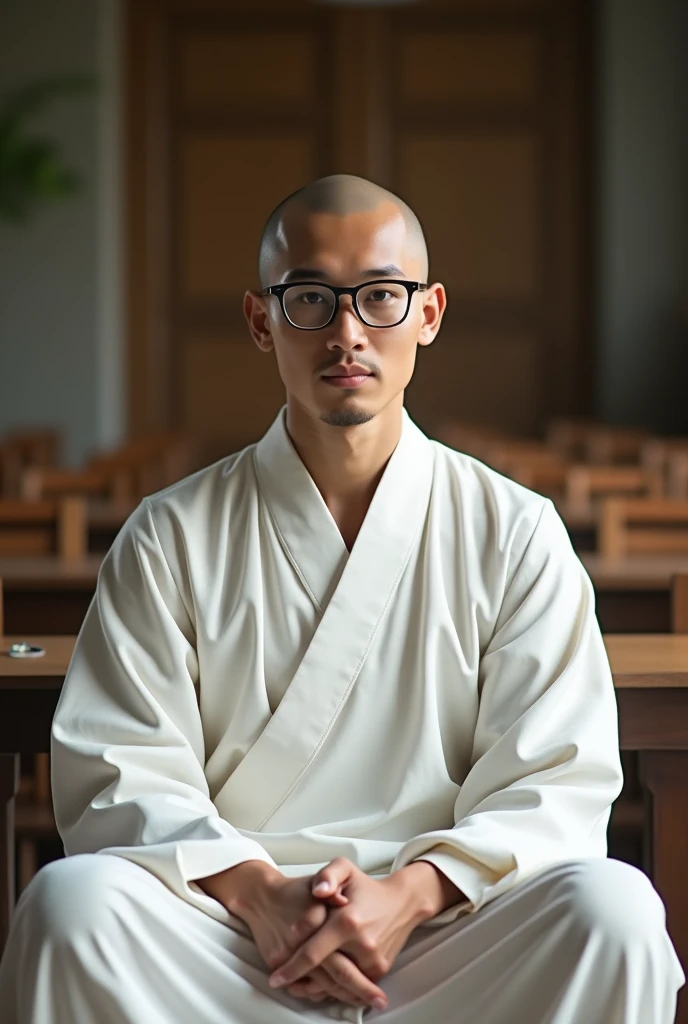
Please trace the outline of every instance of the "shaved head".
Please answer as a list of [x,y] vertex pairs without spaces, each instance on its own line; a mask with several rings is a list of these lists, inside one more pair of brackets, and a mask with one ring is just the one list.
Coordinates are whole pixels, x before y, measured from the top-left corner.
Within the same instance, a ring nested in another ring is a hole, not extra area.
[[409,254],[421,267],[423,280],[427,279],[428,265],[427,247],[422,227],[416,215],[404,201],[394,194],[369,180],[351,175],[340,174],[322,178],[308,184],[284,199],[269,217],[262,236],[259,255],[259,274],[262,287],[274,283],[274,267],[288,249],[289,226],[304,221],[312,214],[324,214],[344,218],[355,214],[374,213],[388,209],[390,218],[401,217],[404,223]]

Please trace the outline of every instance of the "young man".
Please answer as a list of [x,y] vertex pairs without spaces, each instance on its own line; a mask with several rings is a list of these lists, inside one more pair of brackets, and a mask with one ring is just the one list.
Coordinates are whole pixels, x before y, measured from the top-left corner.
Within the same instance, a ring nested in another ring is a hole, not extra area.
[[671,1024],[683,975],[665,929],[663,907],[645,875],[604,855],[609,809],[621,786],[614,693],[588,581],[549,502],[425,437],[404,413],[403,400],[418,350],[438,334],[446,300],[441,284],[428,285],[426,245],[416,217],[398,198],[361,179],[338,176],[314,183],[286,200],[269,220],[260,250],[261,291],[246,294],[245,311],[255,343],[278,362],[288,401],[263,440],[142,503],[106,558],[52,728],[56,816],[68,857],[43,869],[20,900],[0,979],[0,1004],[7,1024],[282,1024],[379,1016],[394,1024]]

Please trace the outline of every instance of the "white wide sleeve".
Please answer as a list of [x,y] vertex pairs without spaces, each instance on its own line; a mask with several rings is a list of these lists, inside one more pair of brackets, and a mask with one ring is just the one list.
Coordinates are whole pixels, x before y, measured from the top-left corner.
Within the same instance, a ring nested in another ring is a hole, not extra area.
[[51,750],[53,797],[57,824],[67,855],[90,852],[121,855],[149,870],[183,898],[221,920],[228,918],[223,907],[189,882],[253,859],[274,863],[260,844],[246,838],[219,815],[210,797],[204,770],[205,746],[197,695],[199,680],[192,607],[184,600],[162,550],[150,507],[144,502],[124,527],[101,567],[96,593],[82,627],[53,722]]
[[491,641],[483,654],[479,676],[480,700],[470,768],[456,800],[453,829],[420,835],[406,843],[395,860],[392,871],[418,859],[430,861],[461,889],[471,903],[461,902],[432,920],[443,925],[465,911],[474,911],[537,872],[561,861],[606,855],[606,832],[611,804],[621,790],[622,779],[619,750],[617,708],[609,664],[594,611],[594,596],[591,583],[573,550],[561,520],[547,500],[534,531],[509,580]]

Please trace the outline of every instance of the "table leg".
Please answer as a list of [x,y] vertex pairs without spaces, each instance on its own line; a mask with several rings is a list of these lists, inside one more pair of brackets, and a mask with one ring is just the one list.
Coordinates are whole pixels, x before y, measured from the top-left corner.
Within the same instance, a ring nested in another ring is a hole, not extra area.
[[[668,930],[685,971],[688,964],[688,888],[686,870],[688,862],[688,751],[652,751],[641,754],[641,778],[651,795],[651,872],[654,883],[666,906]],[[676,1024],[688,1024],[688,997],[685,986],[679,996]]]
[[9,932],[9,927],[15,900],[15,845],[14,822],[14,800],[19,787],[20,775],[20,759],[18,754],[4,753],[0,755],[0,956]]

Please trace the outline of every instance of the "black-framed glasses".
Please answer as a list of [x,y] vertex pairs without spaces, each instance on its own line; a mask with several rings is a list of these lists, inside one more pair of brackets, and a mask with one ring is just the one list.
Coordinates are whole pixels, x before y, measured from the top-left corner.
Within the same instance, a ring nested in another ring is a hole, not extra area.
[[367,326],[375,328],[394,327],[403,322],[408,314],[412,297],[415,292],[427,289],[426,283],[397,280],[379,279],[351,287],[338,287],[310,281],[269,286],[260,291],[260,296],[273,295],[278,297],[283,314],[292,326],[304,330],[319,330],[329,325],[337,315],[340,297],[345,294],[351,296],[353,308],[359,319]]

